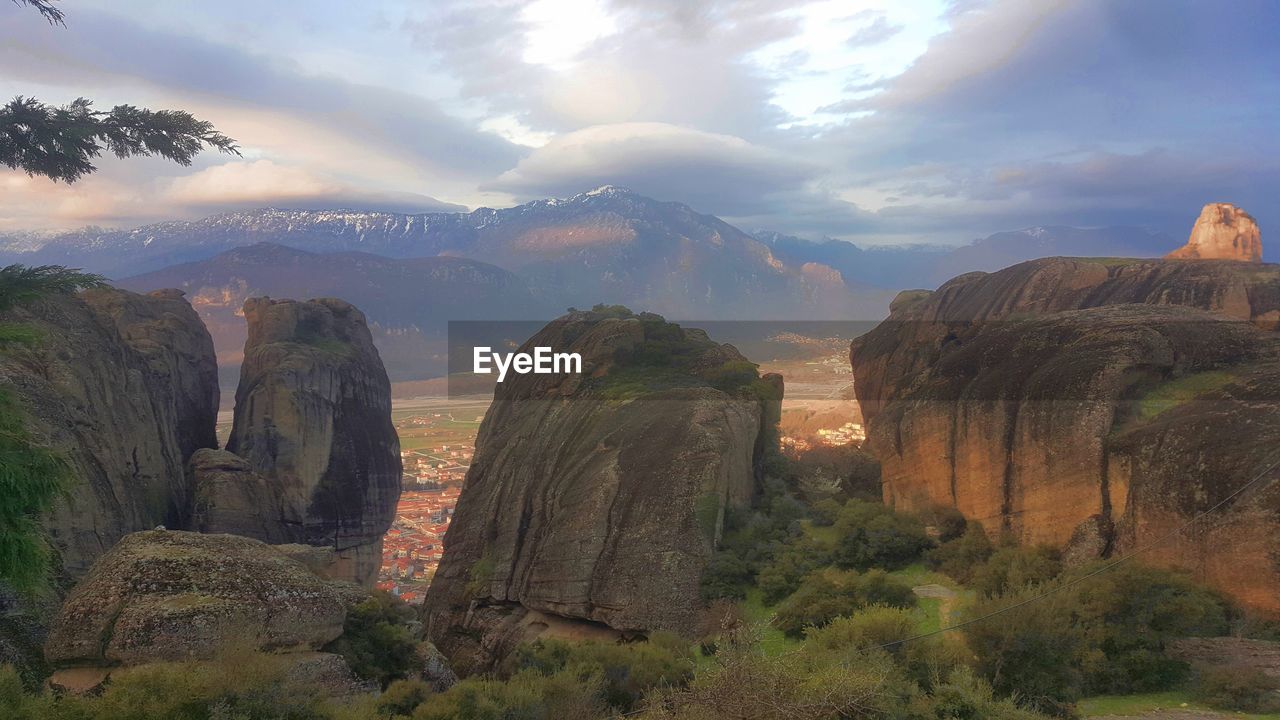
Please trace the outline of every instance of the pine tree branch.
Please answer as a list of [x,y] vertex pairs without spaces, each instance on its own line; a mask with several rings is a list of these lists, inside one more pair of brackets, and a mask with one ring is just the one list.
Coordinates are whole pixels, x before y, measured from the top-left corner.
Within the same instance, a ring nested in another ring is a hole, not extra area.
[[65,27],[65,18],[63,12],[52,4],[58,0],[13,0],[14,3],[21,6],[25,5],[33,8],[40,12],[51,25],[61,25]]
[[239,149],[234,140],[217,131],[211,123],[197,119],[187,112],[174,110],[154,111],[129,105],[119,105],[106,112],[93,110],[91,101],[81,98],[64,107],[53,107],[31,98],[19,96],[0,109],[0,163],[13,169],[70,183],[97,169],[91,160],[100,156],[104,149],[121,158],[136,156],[160,156],[186,166],[206,147],[240,157]]

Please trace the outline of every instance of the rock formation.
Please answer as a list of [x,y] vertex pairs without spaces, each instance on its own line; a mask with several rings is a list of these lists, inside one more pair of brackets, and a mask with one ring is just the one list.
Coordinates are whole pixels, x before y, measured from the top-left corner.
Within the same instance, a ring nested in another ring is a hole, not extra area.
[[[916,293],[896,304],[890,319],[854,343],[851,354],[858,399],[868,423],[868,447],[882,463],[885,502],[916,510],[935,504],[954,506],[995,533],[1008,532],[1025,541],[1064,545],[1074,561],[1111,556],[1155,543],[1146,560],[1189,569],[1251,607],[1280,616],[1280,603],[1273,591],[1280,578],[1280,489],[1277,470],[1237,498],[1230,495],[1280,458],[1280,339],[1274,331],[1280,314],[1280,267],[1217,261],[1194,263],[1053,258],[956,278],[931,294]],[[1228,501],[1188,533],[1166,537],[1200,513]]]
[[37,438],[64,452],[71,464],[74,484],[46,523],[65,572],[75,578],[125,534],[159,525],[182,526],[187,520],[191,494],[183,465],[196,448],[214,447],[218,390],[212,340],[190,305],[177,293],[163,291],[146,296],[112,289],[97,289],[72,297],[51,298],[10,314],[4,319],[28,324],[39,330],[41,341],[29,347],[9,346],[0,357],[0,385],[13,392],[29,417],[28,425]]
[[1231,203],[1211,203],[1205,205],[1192,230],[1188,244],[1166,255],[1166,259],[1206,259],[1235,260],[1256,263],[1262,263],[1262,249],[1259,229],[1253,217]]
[[390,383],[372,341],[364,316],[350,304],[332,298],[301,302],[256,298],[245,303],[248,336],[228,450],[248,462],[244,467],[226,454],[200,456],[192,466],[199,486],[201,528],[209,532],[242,532],[270,542],[295,542],[335,548],[343,565],[337,574],[361,583],[371,583],[380,565],[382,538],[394,518],[402,471],[397,436],[390,417]]
[[272,651],[314,651],[341,635],[346,610],[339,592],[301,565],[259,541],[236,536],[156,530],[130,534],[101,558],[68,597],[53,622],[45,648],[47,660],[58,665],[132,665],[171,660],[208,659],[235,643]]
[[573,312],[549,324],[521,348],[545,347],[582,354],[583,373],[510,376],[496,388],[494,403],[482,423],[473,462],[446,539],[443,559],[428,593],[424,611],[429,637],[463,674],[489,669],[517,644],[542,634],[605,638],[657,630],[692,632],[700,611],[699,579],[718,539],[726,506],[747,504],[753,496],[768,424],[775,421],[780,377],[757,378],[754,368],[733,347],[714,343],[702,331],[681,329],[654,315]]

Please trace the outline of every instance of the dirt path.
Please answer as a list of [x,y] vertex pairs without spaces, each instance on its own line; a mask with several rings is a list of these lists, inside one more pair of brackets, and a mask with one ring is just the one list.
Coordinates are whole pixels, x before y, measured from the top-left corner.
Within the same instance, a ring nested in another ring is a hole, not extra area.
[[913,587],[912,590],[915,595],[922,598],[935,598],[940,600],[939,611],[940,626],[945,627],[949,625],[953,608],[957,595],[955,591],[942,585],[936,584],[927,584]]

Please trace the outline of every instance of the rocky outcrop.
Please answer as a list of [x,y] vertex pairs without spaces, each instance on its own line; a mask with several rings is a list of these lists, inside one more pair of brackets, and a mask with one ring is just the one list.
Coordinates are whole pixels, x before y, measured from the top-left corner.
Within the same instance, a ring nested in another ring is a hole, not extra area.
[[[996,533],[1007,532],[1026,542],[1047,542],[1067,547],[1069,559],[1080,562],[1143,548],[1146,560],[1188,569],[1254,608],[1280,615],[1274,588],[1280,580],[1280,495],[1274,470],[1238,497],[1232,494],[1280,458],[1280,339],[1273,330],[1280,311],[1280,267],[1224,262],[1191,263],[1054,258],[957,278],[933,293],[898,302],[890,319],[854,343],[851,354],[858,398],[868,425],[867,448],[881,461],[885,502],[907,509],[952,505]],[[1170,536],[1194,517],[1225,502],[1188,532]]]
[[189,304],[174,290],[141,295],[108,288],[88,291],[74,297],[54,297],[9,313],[4,320],[24,323],[38,330],[40,342],[27,346],[9,345],[0,357],[0,387],[12,392],[28,416],[27,425],[37,439],[63,452],[71,464],[73,484],[46,522],[64,571],[74,578],[84,573],[93,561],[126,534],[161,524],[180,527],[187,523],[191,494],[184,463],[197,448],[216,446],[214,431],[218,396],[212,339]]
[[[348,303],[330,298],[303,302],[257,298],[245,303],[248,337],[236,399],[234,422],[227,450],[249,462],[247,471],[225,456],[201,458],[202,517],[206,531],[244,532],[271,542],[287,541],[335,548],[343,567],[338,574],[361,583],[371,583],[380,565],[382,537],[392,522],[400,491],[401,463],[397,436],[390,418],[390,385],[362,313]],[[266,479],[266,488],[245,473],[251,471]]]
[[61,666],[115,666],[174,660],[208,659],[233,646],[282,652],[316,650],[341,635],[346,608],[336,590],[302,566],[263,543],[243,537],[159,530],[130,534],[101,558],[70,594],[54,621],[44,650],[49,661]]
[[769,423],[775,422],[781,378],[758,379],[754,368],[732,347],[713,343],[702,331],[682,329],[655,316],[574,312],[551,323],[523,345],[582,354],[583,373],[511,376],[496,387],[495,400],[480,428],[475,456],[446,539],[443,558],[423,608],[429,637],[463,674],[489,669],[520,642],[545,634],[609,638],[658,630],[692,632],[700,609],[699,579],[720,535],[725,509],[751,501]]
[[273,544],[291,543],[295,535],[285,521],[282,492],[272,482],[255,471],[247,460],[226,450],[202,449],[192,455],[189,465],[193,484],[194,496],[191,529],[199,532],[232,534],[255,538]]
[[1192,230],[1188,244],[1166,255],[1166,259],[1202,259],[1233,260],[1257,263],[1262,263],[1262,249],[1259,229],[1254,218],[1241,209],[1230,203],[1212,203],[1205,205]]

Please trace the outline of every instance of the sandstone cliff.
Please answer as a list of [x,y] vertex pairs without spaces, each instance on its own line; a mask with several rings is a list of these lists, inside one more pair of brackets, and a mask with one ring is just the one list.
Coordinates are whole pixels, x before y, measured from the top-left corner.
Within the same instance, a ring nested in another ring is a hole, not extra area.
[[[361,583],[371,583],[380,565],[382,537],[392,521],[400,492],[401,468],[398,439],[390,417],[390,384],[362,314],[350,304],[329,298],[304,302],[258,298],[245,303],[248,336],[228,450],[248,462],[240,467],[227,455],[200,458],[194,469],[198,474],[201,530],[240,532],[271,542],[295,542],[335,548],[343,565],[338,574]],[[250,473],[250,477],[231,477],[237,473]]]
[[611,637],[654,630],[692,631],[700,609],[698,590],[701,573],[718,539],[726,506],[747,504],[752,497],[769,422],[776,422],[775,401],[781,397],[780,377],[757,378],[754,368],[732,347],[716,344],[699,330],[684,330],[653,315],[572,313],[551,323],[523,346],[582,353],[583,374],[511,376],[496,388],[495,401],[482,423],[473,462],[445,542],[445,552],[424,608],[429,638],[465,673],[487,669],[520,642],[547,632],[582,637]]
[[191,491],[183,468],[188,456],[198,448],[216,446],[214,431],[218,393],[212,340],[190,305],[175,291],[140,295],[113,289],[96,289],[71,297],[50,298],[26,309],[13,311],[7,319],[29,324],[39,331],[41,341],[29,347],[8,346],[0,358],[0,383],[14,391],[29,417],[28,424],[37,438],[64,452],[71,462],[74,484],[46,522],[65,571],[74,578],[125,534],[163,524],[181,527],[187,520]]
[[[882,461],[885,502],[913,510],[937,504],[954,506],[995,532],[1010,532],[1024,541],[1063,544],[1074,561],[1113,555],[1154,542],[1217,503],[1275,461],[1280,439],[1280,340],[1274,331],[1280,312],[1280,267],[1219,261],[1195,263],[1054,258],[1021,264],[992,274],[975,273],[957,278],[933,293],[914,293],[898,301],[889,320],[853,344],[851,355],[858,398],[868,422],[868,448]],[[1273,589],[1280,578],[1280,491],[1266,481],[1176,540],[1161,542],[1148,559],[1189,569],[1255,608],[1280,614]]]
[[1256,263],[1262,262],[1262,249],[1259,229],[1253,217],[1239,208],[1229,203],[1212,203],[1205,205],[1194,226],[1187,244],[1167,255],[1167,259],[1210,259],[1235,260]]

